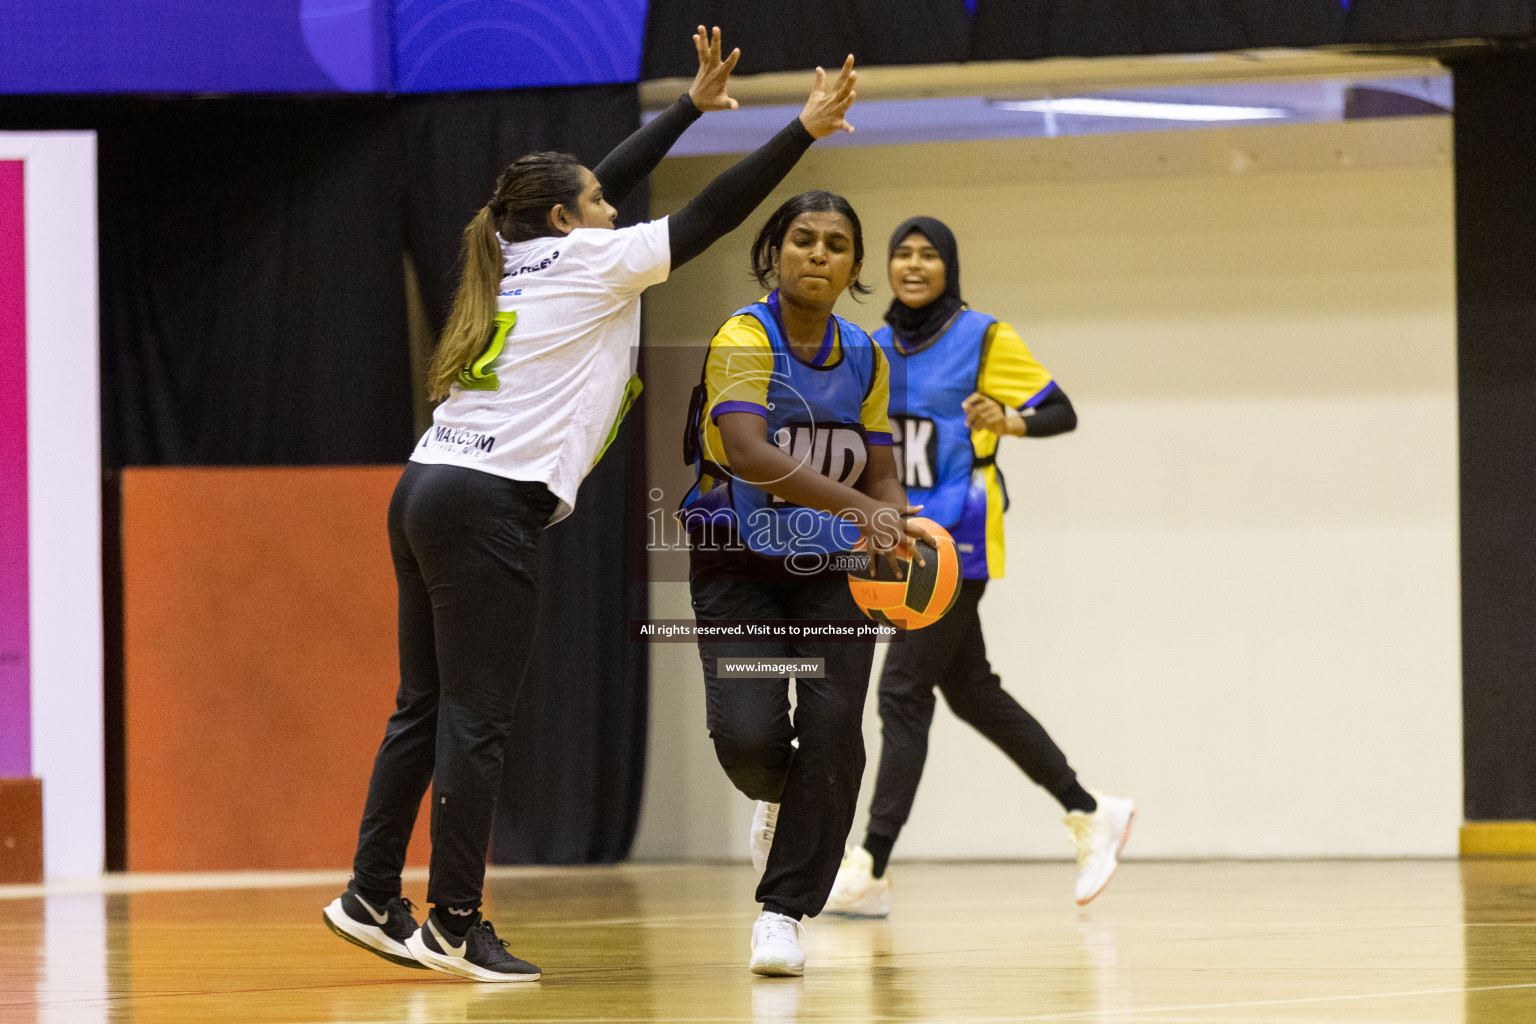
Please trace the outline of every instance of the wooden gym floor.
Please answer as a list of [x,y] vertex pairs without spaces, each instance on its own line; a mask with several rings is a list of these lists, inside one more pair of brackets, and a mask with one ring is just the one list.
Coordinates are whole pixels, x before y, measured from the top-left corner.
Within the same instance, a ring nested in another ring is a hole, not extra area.
[[[804,979],[760,979],[746,972],[753,879],[744,865],[495,870],[489,885],[490,912],[515,951],[544,967],[545,981],[494,987],[396,967],[336,939],[320,924],[321,907],[337,894],[346,876],[126,876],[98,884],[0,889],[0,1020],[10,1024],[125,1022],[607,1022],[923,1021],[956,1024],[1049,1021],[1282,1024],[1536,1021],[1536,860],[1475,861],[1128,863],[1100,900],[1081,912],[1070,902],[1071,866],[1063,863],[899,864],[895,867],[897,910],[887,922],[812,920]],[[408,897],[422,897],[419,874],[406,884]]]

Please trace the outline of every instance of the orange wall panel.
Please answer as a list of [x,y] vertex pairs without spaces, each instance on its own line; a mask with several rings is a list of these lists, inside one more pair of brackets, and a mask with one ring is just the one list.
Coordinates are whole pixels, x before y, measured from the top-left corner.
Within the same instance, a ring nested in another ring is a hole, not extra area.
[[[370,770],[398,682],[395,628],[396,598],[386,532],[386,510],[400,467],[148,468],[126,470],[122,477],[128,866],[137,871],[333,868],[350,865]],[[427,862],[427,814],[423,811],[411,845],[412,863]]]

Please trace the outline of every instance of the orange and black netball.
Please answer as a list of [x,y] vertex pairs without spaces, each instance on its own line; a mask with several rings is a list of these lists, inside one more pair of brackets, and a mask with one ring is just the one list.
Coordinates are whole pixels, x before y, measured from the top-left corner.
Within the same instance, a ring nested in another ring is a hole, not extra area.
[[[952,537],[945,528],[928,519],[918,518],[911,521],[924,528],[935,541],[934,545],[910,539],[897,554],[902,579],[898,577],[886,557],[876,557],[876,576],[870,577],[865,570],[849,573],[849,584],[854,600],[869,618],[906,630],[919,629],[938,621],[954,604],[958,596],[962,573],[961,562]],[[915,544],[923,556],[923,565],[912,558],[910,547]],[[862,537],[853,550],[864,553],[868,544]]]

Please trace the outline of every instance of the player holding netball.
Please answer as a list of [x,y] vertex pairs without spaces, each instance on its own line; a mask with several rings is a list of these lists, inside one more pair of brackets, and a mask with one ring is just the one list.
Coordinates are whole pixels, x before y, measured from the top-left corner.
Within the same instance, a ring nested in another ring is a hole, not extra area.
[[[891,551],[903,533],[926,538],[924,531],[900,517],[908,510],[889,443],[887,360],[861,329],[833,312],[843,292],[858,292],[864,240],[857,214],[842,196],[816,190],[793,197],[770,217],[752,245],[753,270],[769,294],[730,317],[712,339],[685,433],[685,456],[698,474],[680,513],[690,539],[690,590],[700,627],[764,620],[861,620],[847,582],[846,552],[864,535],[874,551]],[[873,654],[872,641],[701,639],[699,645],[706,683],[706,721],[722,767],[740,792],[759,802],[753,832],[753,861],[762,873],[756,896],[763,909],[752,930],[751,971],[767,975],[800,975],[806,960],[799,943],[800,920],[819,913],[832,885],[853,815],[864,764],[861,719]],[[796,705],[792,719],[787,675],[764,679],[732,675],[719,662],[725,658],[823,660],[820,677],[796,673]]]
[[1075,900],[1085,905],[1107,886],[1136,813],[1131,800],[1085,791],[1065,757],[1040,724],[1005,691],[987,659],[977,608],[990,578],[1003,575],[1003,518],[1007,496],[994,456],[1001,436],[1046,437],[1075,429],[1076,415],[1066,396],[1009,325],[965,306],[961,298],[958,248],[951,230],[934,218],[914,217],[902,223],[890,237],[888,271],[894,298],[875,339],[893,362],[891,417],[899,466],[911,501],[924,506],[924,515],[949,528],[960,552],[965,576],[956,604],[942,620],[890,646],[878,688],[883,744],[867,837],[845,857],[826,911],[856,916],[884,916],[889,912],[890,884],[886,869],[891,850],[910,812],[926,758],[936,686],[954,712],[1002,749],[1027,775],[1061,802],[1078,859]]
[[[844,128],[855,85],[851,55],[831,85],[822,71],[801,114],[767,144],[724,173],[674,216],[615,230],[615,205],[646,177],[700,111],[735,108],[726,87],[739,50],[722,59],[719,34],[695,34],[700,69],[687,95],[589,171],[569,155],[535,152],[503,170],[490,200],[464,231],[462,282],[431,369],[431,397],[444,399],[397,485],[387,520],[399,591],[400,690],[374,765],[350,885],[325,911],[325,921],[339,935],[395,962],[489,982],[536,981],[540,969],[510,954],[479,911],[493,811],[515,699],[528,659],[537,602],[537,548],[540,531],[571,512],[580,482],[606,449],[638,388],[631,369],[639,341],[639,295],[742,221],[816,140]],[[418,807],[432,783],[430,912],[419,929],[401,892],[401,872]]]

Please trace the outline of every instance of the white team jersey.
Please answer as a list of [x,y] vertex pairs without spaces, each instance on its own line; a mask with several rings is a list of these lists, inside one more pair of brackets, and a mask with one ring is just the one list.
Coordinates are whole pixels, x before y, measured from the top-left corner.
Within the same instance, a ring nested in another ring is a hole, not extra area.
[[592,466],[618,416],[638,352],[641,291],[669,277],[670,251],[666,218],[617,230],[578,229],[563,237],[545,237],[503,246],[504,276],[499,289],[498,310],[517,314],[500,353],[487,369],[497,377],[495,390],[468,389],[455,383],[411,457],[414,462],[464,466],[508,478],[545,483],[560,502],[550,522],[564,518],[572,510],[579,485]]

